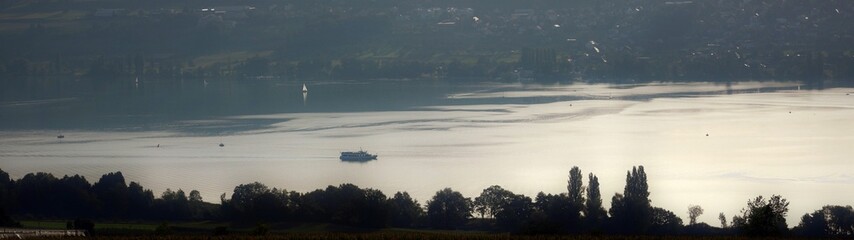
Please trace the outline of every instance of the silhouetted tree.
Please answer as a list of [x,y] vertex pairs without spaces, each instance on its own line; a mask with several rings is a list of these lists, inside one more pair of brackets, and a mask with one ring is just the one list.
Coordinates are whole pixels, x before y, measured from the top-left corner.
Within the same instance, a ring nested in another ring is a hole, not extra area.
[[795,233],[802,236],[817,237],[849,237],[854,236],[854,209],[850,206],[824,206],[823,208],[810,214],[806,214],[802,217],[799,225],[793,229]]
[[682,227],[683,221],[672,212],[662,208],[654,207],[652,211],[649,233],[658,234],[665,234],[669,235],[678,234],[681,227]]
[[646,232],[652,221],[652,208],[650,204],[647,179],[643,166],[635,167],[631,171],[627,173],[626,184],[623,194],[616,194],[612,199],[612,205],[609,211],[611,216],[611,227],[614,232],[629,234],[641,234]]
[[6,208],[12,209],[15,207],[12,192],[12,186],[14,183],[10,177],[9,179],[9,174],[0,169],[0,227],[20,227],[20,223],[13,220],[6,213]]
[[14,207],[14,201],[12,193],[13,191],[12,187],[14,183],[10,177],[8,173],[0,169],[0,209],[5,209]]
[[317,221],[324,221],[341,224],[366,227],[383,227],[387,222],[389,215],[387,202],[387,198],[382,192],[372,189],[362,189],[352,184],[343,184],[338,187],[333,186],[329,186],[324,190],[316,190],[302,196],[299,201],[300,210],[300,214],[305,217]]
[[61,210],[57,208],[61,205],[56,201],[60,200],[54,195],[58,180],[52,174],[39,172],[41,173],[31,173],[27,174],[16,182],[15,185],[18,207],[14,213],[26,213],[38,216],[50,216]]
[[789,203],[779,195],[772,195],[771,199],[766,200],[761,195],[752,200],[748,201],[748,207],[742,210],[742,218],[733,220],[733,226],[737,226],[743,233],[752,236],[778,236],[784,234],[787,230],[787,225],[785,219]]
[[699,216],[702,215],[704,210],[703,210],[701,206],[697,205],[690,205],[688,209],[689,219],[690,219],[689,224],[692,225],[696,224],[697,223],[696,221]]
[[570,223],[573,222],[573,218],[577,217],[576,209],[572,204],[567,194],[546,194],[540,191],[535,199],[536,201],[534,205],[536,211],[532,217],[532,220],[528,230],[529,233],[546,233],[550,234],[566,232],[570,227]]
[[387,198],[381,191],[374,189],[364,189],[365,196],[362,204],[355,206],[363,211],[359,214],[363,217],[357,225],[368,227],[385,227],[388,221],[389,212],[388,211]]
[[390,217],[389,218],[391,226],[398,227],[409,227],[422,215],[423,211],[420,205],[416,200],[412,199],[407,192],[398,192],[388,201]]
[[431,224],[434,228],[447,229],[452,229],[457,228],[465,224],[469,217],[471,217],[471,210],[472,203],[470,199],[465,197],[460,193],[449,188],[444,189],[436,192],[436,193],[431,200],[427,202],[427,213]]
[[854,209],[850,206],[826,206],[823,210],[828,223],[828,228],[829,235],[836,236],[854,236]]
[[54,191],[55,196],[59,202],[59,211],[50,214],[54,216],[81,217],[92,217],[96,211],[99,203],[92,194],[92,186],[84,177],[77,175],[72,176],[65,176],[57,181],[57,185]]
[[188,199],[184,191],[180,189],[176,191],[167,188],[162,194],[160,199],[154,199],[153,207],[155,212],[159,214],[158,219],[179,220],[186,220],[191,218],[191,212]]
[[516,232],[520,231],[524,228],[531,216],[534,210],[534,206],[530,197],[522,195],[516,195],[514,194],[502,204],[495,214],[496,223],[503,229]]
[[584,216],[585,216],[586,229],[592,231],[597,231],[601,229],[602,224],[607,218],[607,213],[603,207],[602,204],[601,194],[599,188],[599,184],[598,177],[590,173],[589,176],[589,181],[587,191],[586,203],[585,212]]
[[154,200],[154,196],[152,191],[143,188],[139,183],[135,182],[131,182],[128,187],[128,203],[129,215],[133,218],[147,218],[151,217],[151,210],[153,206]]
[[584,210],[584,188],[582,180],[583,176],[580,169],[576,166],[571,168],[569,175],[569,179],[567,183],[568,195],[571,208],[569,219],[567,224],[571,232],[578,232],[581,228],[581,215]]
[[235,187],[231,199],[227,200],[221,196],[222,205],[221,206],[223,214],[228,218],[244,220],[281,220],[289,216],[290,209],[289,208],[290,199],[288,194],[285,190],[271,189],[264,185],[258,182],[247,184],[242,184]]
[[201,202],[203,201],[201,196],[200,192],[196,190],[192,190],[189,195],[189,201],[192,202]]
[[494,217],[501,207],[514,197],[513,193],[509,191],[504,189],[497,185],[493,185],[483,190],[481,194],[473,200],[475,211],[479,214],[481,218],[488,217]]
[[573,166],[569,173],[569,179],[567,183],[567,188],[569,195],[569,199],[573,205],[583,206],[584,202],[584,191],[582,179],[582,174],[580,170],[577,166]]
[[721,211],[718,218],[721,224],[721,228],[728,228],[727,221],[727,219],[724,213],[722,212]]
[[102,205],[102,215],[109,218],[120,218],[126,216],[128,205],[128,187],[121,172],[117,172],[113,173],[104,174],[99,181],[92,186],[95,195]]

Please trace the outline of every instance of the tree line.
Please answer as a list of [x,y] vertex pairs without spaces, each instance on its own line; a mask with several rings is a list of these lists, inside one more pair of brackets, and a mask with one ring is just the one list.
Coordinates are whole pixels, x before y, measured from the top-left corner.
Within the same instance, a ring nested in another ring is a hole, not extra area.
[[720,212],[721,228],[695,221],[703,212],[702,206],[691,205],[688,209],[689,221],[687,225],[670,210],[652,206],[645,170],[642,165],[627,171],[625,188],[622,193],[614,193],[608,211],[603,206],[598,177],[591,172],[587,177],[587,185],[583,183],[584,176],[578,167],[573,167],[569,172],[566,192],[556,194],[538,193],[534,198],[514,193],[497,185],[488,187],[473,199],[449,188],[441,189],[423,205],[405,192],[397,192],[389,197],[377,189],[361,188],[352,184],[343,184],[303,193],[270,187],[258,182],[236,186],[230,196],[222,193],[219,204],[204,202],[199,192],[167,189],[158,197],[135,181],[127,184],[121,172],[107,173],[92,185],[85,177],[77,175],[58,178],[48,173],[30,173],[17,180],[12,180],[7,172],[0,171],[0,226],[17,226],[15,219],[78,219],[69,223],[69,228],[82,225],[91,230],[91,221],[80,219],[111,220],[146,220],[169,221],[208,220],[239,222],[305,222],[328,223],[370,229],[390,227],[410,228],[476,230],[525,234],[600,234],[639,235],[716,235],[842,237],[854,236],[854,209],[850,206],[826,206],[802,217],[800,224],[790,230],[786,221],[789,202],[776,194],[767,199],[761,196],[749,200],[739,215],[728,219]]

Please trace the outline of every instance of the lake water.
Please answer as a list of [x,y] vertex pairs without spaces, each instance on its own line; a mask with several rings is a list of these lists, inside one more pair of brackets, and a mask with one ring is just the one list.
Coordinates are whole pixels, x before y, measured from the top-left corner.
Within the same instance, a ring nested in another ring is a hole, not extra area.
[[[132,83],[101,92],[69,87],[46,100],[8,100],[0,103],[0,167],[17,179],[30,172],[50,172],[55,175],[82,174],[93,182],[106,172],[122,171],[129,181],[136,181],[158,193],[168,188],[201,191],[205,201],[218,202],[220,193],[230,193],[235,185],[257,181],[273,187],[303,192],[343,183],[379,189],[388,195],[406,190],[422,203],[443,187],[451,187],[472,198],[491,185],[497,185],[531,197],[540,191],[551,193],[565,192],[568,172],[573,165],[599,176],[606,209],[614,193],[623,191],[626,171],[637,164],[646,166],[653,205],[669,209],[687,221],[687,206],[696,203],[706,210],[699,220],[718,226],[717,213],[723,212],[729,217],[736,215],[750,197],[779,194],[791,201],[788,226],[797,226],[800,216],[827,204],[854,205],[854,103],[853,88],[799,89],[797,83],[751,82],[727,84],[685,83],[621,85],[593,84],[549,85],[488,83],[478,84],[453,84],[432,80],[352,82],[309,82],[306,97],[300,91],[302,82],[260,80],[248,82],[185,82],[181,84]],[[364,163],[339,162],[339,152],[361,148],[380,155],[378,160]],[[55,138],[60,132],[66,139]]]

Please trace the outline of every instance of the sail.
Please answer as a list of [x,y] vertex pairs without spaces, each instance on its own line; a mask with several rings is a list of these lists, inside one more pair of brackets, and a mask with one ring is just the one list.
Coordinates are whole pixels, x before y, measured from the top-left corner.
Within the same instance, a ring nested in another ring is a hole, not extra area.
[[307,88],[305,84],[303,84],[302,89],[303,92],[307,92]]

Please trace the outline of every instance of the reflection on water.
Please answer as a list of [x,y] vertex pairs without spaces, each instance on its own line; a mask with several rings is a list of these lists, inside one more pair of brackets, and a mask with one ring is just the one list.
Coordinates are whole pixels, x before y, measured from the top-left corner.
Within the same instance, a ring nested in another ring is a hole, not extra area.
[[[4,130],[0,131],[0,157],[3,169],[17,178],[28,172],[47,171],[57,175],[82,173],[92,181],[108,171],[122,171],[128,178],[160,193],[167,188],[198,189],[208,202],[237,185],[255,181],[290,190],[305,191],[346,182],[383,190],[386,194],[406,190],[423,202],[442,187],[451,187],[472,197],[494,183],[516,192],[534,196],[539,190],[552,193],[564,192],[568,170],[575,165],[599,175],[606,206],[612,193],[622,191],[626,170],[637,164],[648,168],[652,203],[682,215],[689,204],[698,204],[710,212],[723,212],[732,217],[742,208],[746,200],[757,195],[781,194],[792,202],[789,225],[798,223],[798,216],[827,204],[851,204],[854,193],[840,190],[853,188],[854,129],[849,122],[854,116],[852,89],[798,90],[796,83],[686,84],[528,86],[512,84],[457,85],[436,82],[392,81],[367,84],[350,82],[309,84],[311,98],[300,91],[301,83],[273,83],[217,88],[216,83],[194,90],[182,90],[166,94],[154,91],[104,103],[84,97],[40,103],[20,102],[1,106]],[[337,159],[341,151],[363,148],[381,156],[382,160],[349,165]],[[37,119],[57,114],[53,111],[84,112],[71,115],[72,121]],[[699,220],[716,225],[716,214],[705,214]],[[61,128],[66,139],[56,140],[56,128]],[[22,119],[29,123],[10,124]],[[125,108],[123,104],[139,105]]]

